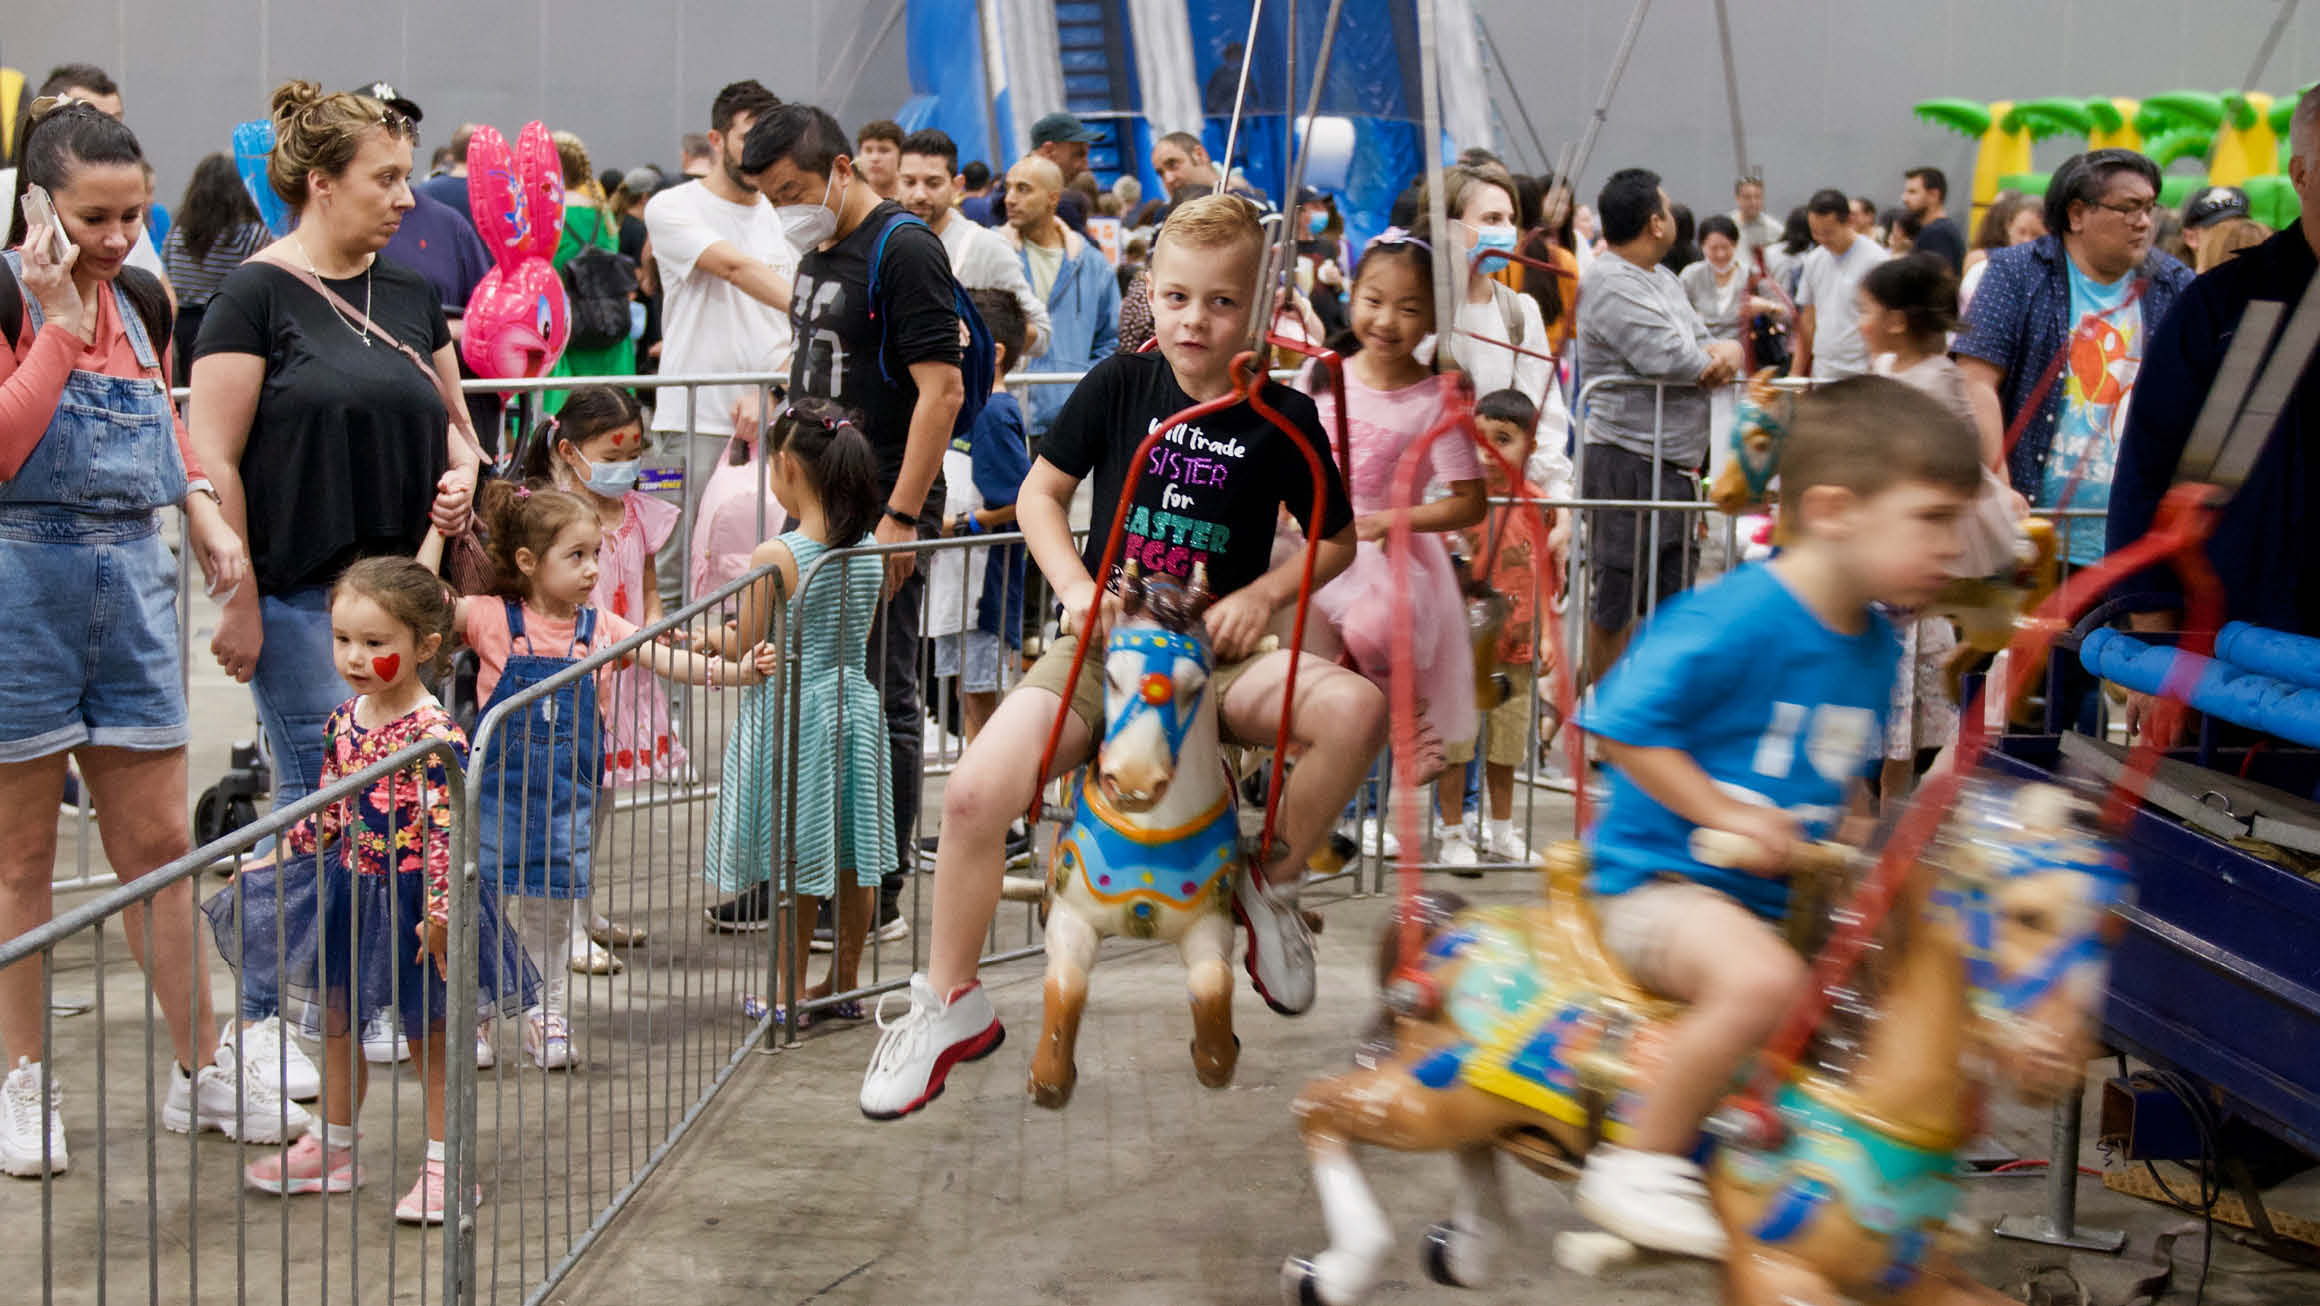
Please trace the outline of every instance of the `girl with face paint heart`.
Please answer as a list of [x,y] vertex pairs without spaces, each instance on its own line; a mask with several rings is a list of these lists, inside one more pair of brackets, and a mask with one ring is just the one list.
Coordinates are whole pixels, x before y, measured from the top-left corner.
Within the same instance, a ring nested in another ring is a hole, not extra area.
[[[477,1006],[467,1012],[449,1013],[447,991],[453,763],[466,764],[466,736],[427,687],[448,646],[455,609],[442,581],[413,558],[377,557],[355,562],[332,589],[330,613],[335,666],[357,693],[330,713],[325,729],[321,784],[327,787],[425,743],[438,748],[390,772],[357,799],[332,805],[287,833],[289,856],[243,869],[234,889],[206,905],[220,952],[250,989],[281,994],[284,1014],[324,1041],[325,1087],[321,1121],[291,1145],[262,1157],[244,1171],[249,1186],[282,1194],[334,1191],[351,1172],[355,1125],[366,1092],[358,1052],[361,1030],[377,1018],[424,1049],[419,1061],[430,1120],[443,1120],[447,1032],[464,1041],[477,1018],[520,1013],[539,990],[538,972],[514,941],[492,882],[479,884],[473,941]],[[436,1136],[397,1215],[407,1221],[442,1221],[444,1140]]]

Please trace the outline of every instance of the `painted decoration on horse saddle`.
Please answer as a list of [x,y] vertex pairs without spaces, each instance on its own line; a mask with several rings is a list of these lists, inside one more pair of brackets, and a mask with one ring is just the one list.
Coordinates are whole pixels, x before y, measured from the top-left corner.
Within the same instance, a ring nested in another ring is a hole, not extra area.
[[1055,843],[1053,884],[1059,892],[1074,878],[1089,897],[1105,906],[1126,907],[1135,916],[1148,919],[1154,912],[1189,910],[1211,895],[1221,903],[1239,866],[1239,828],[1229,789],[1204,813],[1181,826],[1163,829],[1135,826],[1104,799],[1091,772],[1079,793],[1073,821]]

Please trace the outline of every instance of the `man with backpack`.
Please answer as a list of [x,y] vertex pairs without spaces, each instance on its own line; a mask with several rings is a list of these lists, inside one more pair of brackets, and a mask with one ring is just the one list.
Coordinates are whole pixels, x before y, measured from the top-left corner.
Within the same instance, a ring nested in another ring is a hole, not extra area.
[[[943,504],[941,461],[953,435],[967,431],[989,393],[996,363],[990,336],[958,287],[943,243],[923,221],[875,193],[849,157],[850,139],[837,121],[821,108],[787,103],[757,118],[744,142],[739,171],[773,206],[785,235],[800,255],[790,315],[798,344],[792,360],[790,394],[829,398],[851,409],[878,458],[878,482],[886,503],[874,537],[884,545],[934,537]],[[870,635],[891,745],[896,847],[903,857],[915,848],[923,763],[918,674],[920,611],[924,583],[914,554],[888,556],[886,605]],[[904,865],[883,885],[876,937],[888,941],[908,936],[909,926],[897,907]]]

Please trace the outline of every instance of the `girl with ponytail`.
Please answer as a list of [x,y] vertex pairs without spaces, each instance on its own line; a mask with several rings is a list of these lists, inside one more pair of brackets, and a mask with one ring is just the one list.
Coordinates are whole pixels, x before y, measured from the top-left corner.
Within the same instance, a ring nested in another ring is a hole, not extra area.
[[[835,949],[829,975],[802,995],[806,1001],[854,989],[882,872],[896,864],[889,747],[881,699],[866,670],[869,631],[879,609],[885,572],[881,556],[863,553],[815,565],[828,551],[869,547],[883,500],[877,491],[875,454],[845,408],[822,398],[798,398],[792,401],[768,432],[769,477],[794,528],[755,550],[750,568],[772,573],[743,593],[737,629],[744,643],[776,639],[795,654],[778,681],[748,690],[729,740],[704,872],[716,887],[735,896],[707,913],[713,927],[732,930],[762,930],[772,918],[772,861],[781,806],[774,763],[792,741],[777,738],[768,721],[776,701],[798,715],[791,765],[794,777],[795,946],[800,956],[809,948],[821,898],[838,896]],[[861,1019],[859,1004],[843,1002],[829,1011],[838,1018]],[[786,595],[785,631],[774,631],[771,614]],[[776,1012],[799,998],[788,993]]]

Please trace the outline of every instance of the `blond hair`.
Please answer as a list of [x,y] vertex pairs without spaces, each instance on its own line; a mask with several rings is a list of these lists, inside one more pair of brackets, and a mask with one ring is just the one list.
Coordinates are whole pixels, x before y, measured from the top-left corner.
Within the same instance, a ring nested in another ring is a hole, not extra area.
[[302,209],[310,193],[310,178],[316,173],[333,178],[343,175],[371,131],[386,131],[391,137],[416,140],[416,131],[411,122],[377,99],[350,92],[324,93],[316,83],[293,79],[275,89],[269,105],[275,140],[267,167],[270,187],[294,211]]
[[1256,205],[1246,200],[1229,194],[1213,194],[1199,197],[1177,205],[1171,211],[1153,243],[1154,252],[1167,243],[1214,251],[1245,240],[1253,250],[1261,250],[1266,240]]
[[2240,252],[2265,242],[2274,232],[2264,225],[2248,218],[2230,218],[2214,224],[2202,235],[2196,261],[2196,273],[2203,274],[2228,261]]
[[594,172],[590,156],[582,140],[574,133],[564,130],[551,132],[551,139],[558,155],[560,168],[565,187],[585,195],[598,213],[602,230],[608,233],[616,232],[616,223],[610,210],[610,202]]

